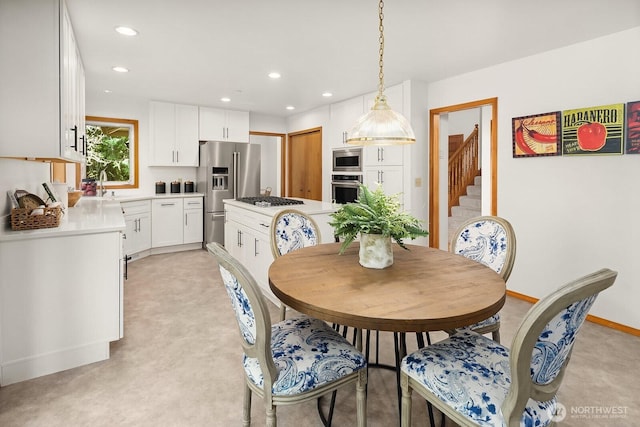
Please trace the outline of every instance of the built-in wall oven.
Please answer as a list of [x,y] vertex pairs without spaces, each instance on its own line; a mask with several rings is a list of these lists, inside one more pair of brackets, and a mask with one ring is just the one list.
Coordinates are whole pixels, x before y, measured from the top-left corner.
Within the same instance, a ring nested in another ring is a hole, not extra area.
[[363,164],[362,147],[350,147],[348,148],[338,148],[333,150],[332,161],[332,169],[334,173],[349,172],[355,172],[362,173]]
[[338,174],[334,173],[332,176],[332,200],[336,203],[344,204],[354,202],[358,196],[358,188],[362,181],[362,174]]

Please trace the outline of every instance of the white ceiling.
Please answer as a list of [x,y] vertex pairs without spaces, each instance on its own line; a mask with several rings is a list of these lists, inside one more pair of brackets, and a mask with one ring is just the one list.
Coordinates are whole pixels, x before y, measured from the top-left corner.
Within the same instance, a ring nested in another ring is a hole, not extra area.
[[[376,0],[66,0],[85,67],[87,92],[93,96],[113,96],[102,93],[107,88],[115,94],[181,103],[214,106],[284,116],[376,90],[378,75],[378,5]],[[408,79],[430,82],[631,28],[640,26],[640,0],[536,0],[387,0],[384,7],[385,46],[384,67],[386,85],[392,85]],[[604,52],[595,52],[579,64],[565,64],[577,73],[594,61],[616,61]],[[113,31],[118,24],[130,26],[141,32],[136,38],[126,38]],[[130,73],[120,75],[110,69],[116,65],[128,66]],[[275,69],[282,74],[281,80],[271,80],[266,75]],[[326,91],[334,92],[334,98],[326,99],[320,95]],[[218,100],[226,95],[233,100],[225,105]],[[295,105],[296,111],[285,111],[285,105]]]

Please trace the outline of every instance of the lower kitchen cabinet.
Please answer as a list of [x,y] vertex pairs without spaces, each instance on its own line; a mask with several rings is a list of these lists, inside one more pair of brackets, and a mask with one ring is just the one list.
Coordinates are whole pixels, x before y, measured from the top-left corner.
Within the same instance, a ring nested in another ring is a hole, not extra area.
[[204,219],[203,208],[203,201],[202,197],[195,197],[191,198],[183,198],[183,214],[184,218],[183,235],[183,244],[195,243],[203,242],[203,223]]
[[149,200],[125,202],[121,204],[124,216],[126,226],[124,238],[124,252],[125,256],[129,256],[147,250],[151,248],[151,204]]
[[248,269],[261,287],[264,294],[274,301],[275,297],[269,291],[267,272],[269,267],[273,260],[270,244],[270,225],[272,217],[227,205],[225,205],[225,247],[229,253]]
[[311,216],[319,227],[322,243],[334,242],[333,228],[327,224],[331,221],[330,214],[335,211],[335,207],[331,204],[305,199],[303,205],[283,206],[276,206],[265,208],[256,208],[239,201],[230,200],[225,202],[225,220],[224,243],[225,249],[244,266],[248,269],[260,287],[264,296],[279,306],[279,301],[271,291],[268,282],[268,270],[274,259],[271,248],[271,221],[278,212],[284,209],[291,208],[302,211]]
[[183,244],[183,221],[182,217],[183,213],[183,202],[182,198],[164,198],[152,200],[152,248]]
[[151,227],[151,244],[152,248],[159,248],[163,247],[187,244],[200,243],[203,241],[203,201],[202,197],[181,197],[179,198],[162,198],[152,200],[151,205],[152,216]]
[[57,236],[5,241],[0,241],[0,270],[3,276],[0,285],[0,386],[2,386],[107,359],[110,353],[109,342],[117,340],[123,336],[122,231],[110,231],[89,234]]

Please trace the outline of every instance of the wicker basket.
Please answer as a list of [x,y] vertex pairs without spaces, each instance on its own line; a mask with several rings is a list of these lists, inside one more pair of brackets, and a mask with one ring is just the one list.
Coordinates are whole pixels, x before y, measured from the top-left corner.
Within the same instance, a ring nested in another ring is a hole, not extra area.
[[30,215],[32,209],[17,208],[11,210],[11,226],[12,230],[26,230],[58,227],[62,216],[62,210],[60,207],[42,208],[45,214],[37,215]]

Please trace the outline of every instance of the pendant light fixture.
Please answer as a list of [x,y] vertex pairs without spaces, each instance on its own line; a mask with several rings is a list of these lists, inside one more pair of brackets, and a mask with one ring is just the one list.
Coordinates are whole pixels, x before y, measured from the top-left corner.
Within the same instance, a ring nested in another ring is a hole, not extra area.
[[352,145],[368,145],[379,146],[409,144],[415,143],[415,136],[411,126],[404,116],[394,111],[388,105],[384,93],[384,80],[383,65],[384,43],[383,10],[384,4],[382,0],[379,1],[379,80],[378,91],[374,105],[370,111],[361,117],[349,133],[346,142]]

